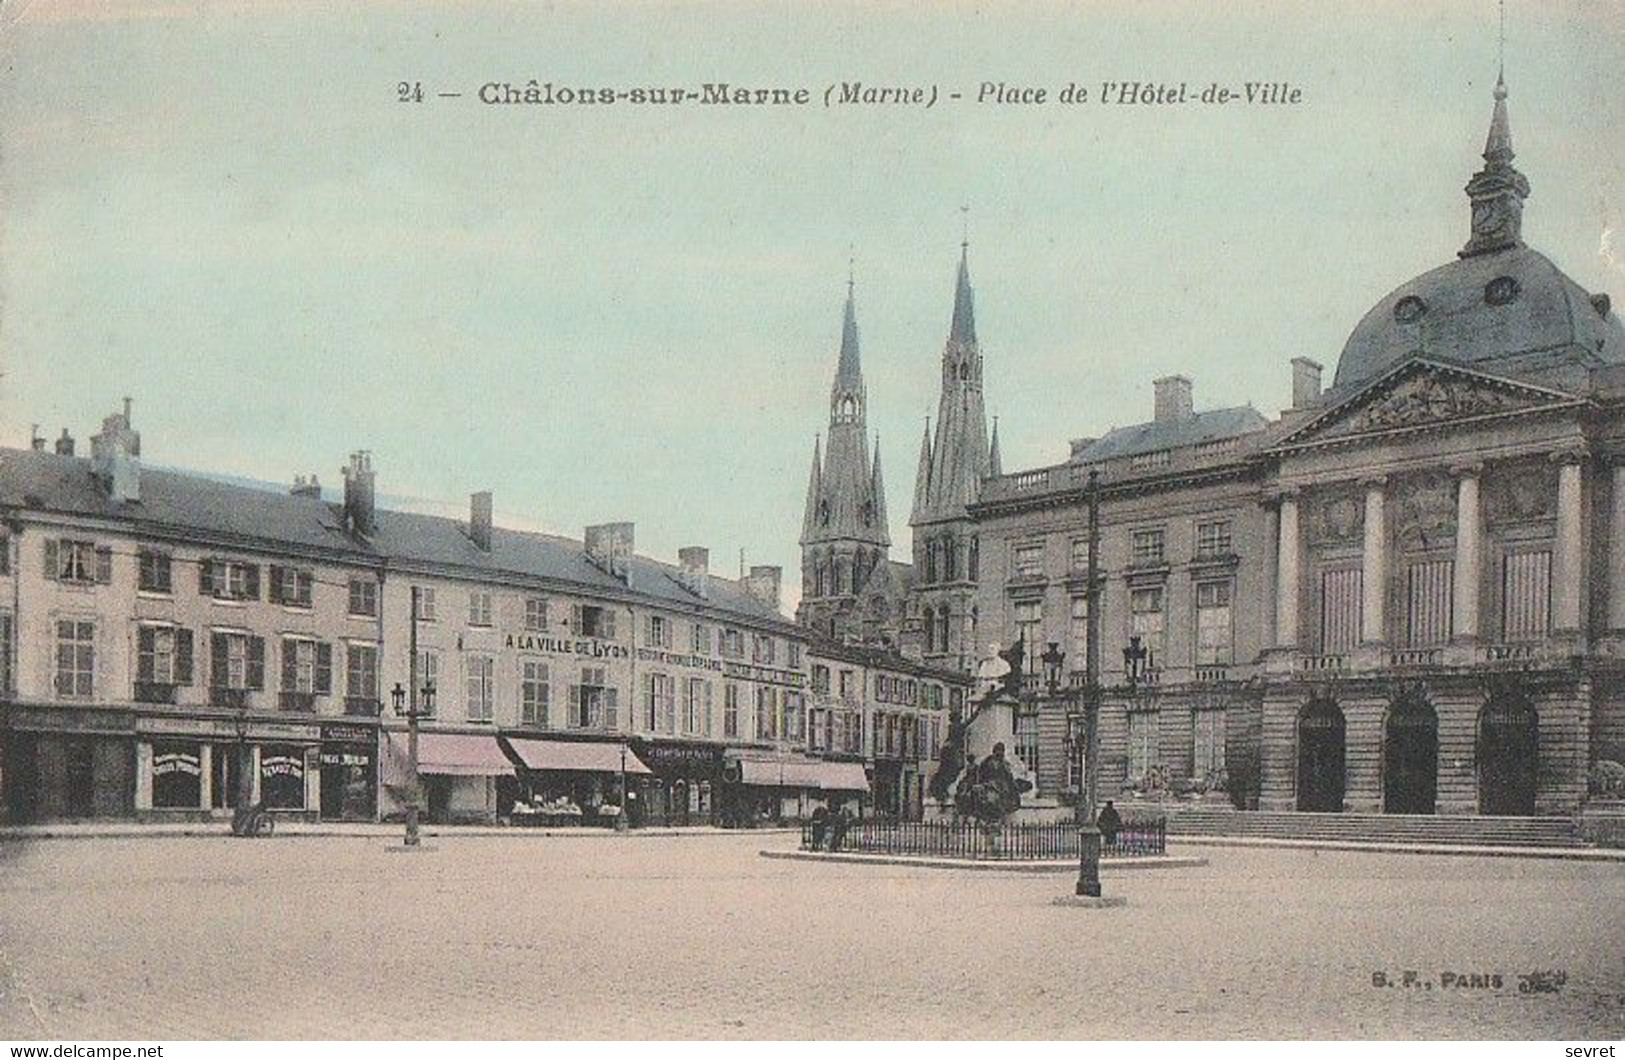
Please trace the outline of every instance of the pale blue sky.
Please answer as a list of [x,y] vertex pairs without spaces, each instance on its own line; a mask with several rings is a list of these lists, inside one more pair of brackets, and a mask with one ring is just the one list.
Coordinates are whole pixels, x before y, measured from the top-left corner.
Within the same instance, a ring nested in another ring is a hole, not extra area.
[[[640,550],[670,558],[681,544],[710,545],[714,564],[781,563],[794,586],[807,464],[836,362],[849,245],[855,249],[864,367],[887,474],[895,557],[906,558],[908,509],[921,423],[933,408],[965,202],[990,411],[999,415],[1007,470],[1064,460],[1067,439],[1148,417],[1154,376],[1192,375],[1198,408],[1249,402],[1272,414],[1286,402],[1291,356],[1334,363],[1349,329],[1387,289],[1451,257],[1467,236],[1464,184],[1479,162],[1495,72],[1497,7],[1490,0],[1310,3],[881,4],[306,3],[295,0],[6,0],[0,7],[0,247],[0,443],[25,445],[30,422],[85,438],[128,392],[149,460],[278,481],[315,470],[330,487],[350,449],[373,449],[382,492],[465,506],[469,491],[492,488],[499,520],[577,534],[590,521],[635,520]],[[1508,82],[1517,161],[1533,185],[1524,234],[1585,286],[1625,300],[1625,250],[1611,232],[1625,205],[1625,2],[1517,3],[1509,9]],[[739,83],[812,87],[849,79],[973,92],[983,79],[1059,88],[1072,80],[1292,81],[1307,97],[1298,108],[994,107],[961,102],[924,110],[488,107],[471,98],[484,81],[573,84]],[[392,98],[401,79],[470,96],[406,107]]]

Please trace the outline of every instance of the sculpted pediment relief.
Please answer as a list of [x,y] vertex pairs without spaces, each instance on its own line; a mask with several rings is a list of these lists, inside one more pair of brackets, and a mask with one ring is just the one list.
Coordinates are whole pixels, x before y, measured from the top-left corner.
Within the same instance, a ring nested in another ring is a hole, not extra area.
[[1577,397],[1558,391],[1431,362],[1412,361],[1308,423],[1278,443],[1283,448],[1481,418],[1579,404]]

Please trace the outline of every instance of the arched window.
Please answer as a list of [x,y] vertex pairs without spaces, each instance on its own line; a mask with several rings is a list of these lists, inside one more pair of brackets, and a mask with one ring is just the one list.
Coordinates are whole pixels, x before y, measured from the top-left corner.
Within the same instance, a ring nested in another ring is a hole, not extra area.
[[946,605],[939,614],[938,619],[939,626],[937,642],[939,651],[946,652],[951,651],[950,638],[950,614]]
[[928,540],[924,546],[925,562],[925,583],[934,583],[937,579],[937,547],[935,542]]
[[977,537],[973,536],[969,539],[967,565],[967,579],[973,582],[977,581],[979,577],[979,546]]
[[925,651],[933,653],[936,649],[935,611],[931,608],[927,607],[923,614],[923,625],[925,641]]
[[948,581],[955,581],[958,577],[958,552],[957,543],[951,535],[943,539],[943,561],[944,579]]

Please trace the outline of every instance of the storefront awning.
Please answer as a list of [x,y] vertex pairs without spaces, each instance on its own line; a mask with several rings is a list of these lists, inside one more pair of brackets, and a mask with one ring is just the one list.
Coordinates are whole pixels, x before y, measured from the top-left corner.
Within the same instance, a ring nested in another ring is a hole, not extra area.
[[[623,744],[599,741],[572,741],[523,738],[510,738],[509,744],[527,767],[533,770],[541,770],[619,773],[623,767]],[[628,775],[650,775],[651,771],[630,748],[625,748],[624,769]]]
[[815,789],[826,791],[868,792],[870,787],[862,763],[850,762],[820,761],[804,759],[769,759],[745,758],[740,761],[742,783],[756,786]]
[[[514,773],[513,765],[500,748],[494,735],[475,734],[420,733],[418,749],[418,772],[425,775],[472,776],[505,776]],[[391,767],[404,771],[408,758],[408,736],[403,733],[391,732],[388,737]]]

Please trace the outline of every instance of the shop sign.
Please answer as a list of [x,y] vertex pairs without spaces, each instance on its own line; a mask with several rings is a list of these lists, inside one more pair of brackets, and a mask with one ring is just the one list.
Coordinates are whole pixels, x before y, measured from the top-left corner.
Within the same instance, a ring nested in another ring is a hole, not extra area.
[[372,758],[369,754],[325,751],[320,754],[320,762],[321,766],[367,767],[371,765]]
[[630,656],[629,650],[622,645],[589,639],[574,640],[530,634],[518,634],[510,633],[506,635],[505,647],[511,650],[558,655],[569,655],[597,660],[602,659],[624,659]]
[[5,715],[10,729],[25,731],[67,731],[129,734],[133,728],[133,718],[128,712],[94,709],[11,708]]
[[649,648],[638,648],[637,653],[637,660],[687,668],[709,670],[719,672],[723,671],[722,661],[695,654],[684,654]]
[[261,764],[262,775],[266,777],[286,777],[302,779],[304,775],[304,765],[303,756],[299,754],[277,754],[262,757]]
[[153,775],[158,776],[179,773],[184,773],[193,776],[201,776],[201,757],[197,754],[178,751],[167,751],[154,755],[152,769]]
[[364,726],[335,724],[321,726],[321,737],[323,741],[330,742],[370,743],[376,742],[376,730]]
[[715,768],[721,756],[720,748],[679,744],[647,743],[639,741],[634,744],[634,751],[650,768],[659,771],[679,771],[686,767],[690,769],[701,767]]
[[784,685],[795,688],[805,687],[807,680],[806,674],[798,671],[789,671],[730,661],[724,661],[722,665],[725,676],[759,682]]
[[[195,719],[154,717],[136,719],[136,729],[143,733],[197,736],[204,735],[237,738],[240,734],[238,722],[224,719]],[[256,739],[283,739],[317,741],[320,730],[314,726],[269,722],[252,722],[247,727],[247,736]]]

